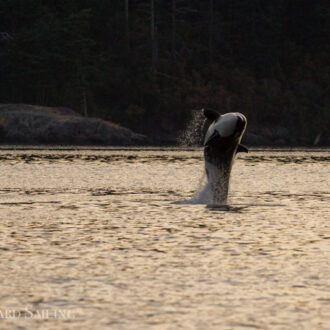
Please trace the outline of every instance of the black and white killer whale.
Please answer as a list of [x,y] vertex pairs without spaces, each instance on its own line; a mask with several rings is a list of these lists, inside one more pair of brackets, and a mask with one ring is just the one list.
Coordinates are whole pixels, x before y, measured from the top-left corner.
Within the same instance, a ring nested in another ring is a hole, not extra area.
[[248,152],[247,148],[241,144],[241,140],[245,131],[247,123],[246,117],[240,113],[228,113],[222,115],[213,110],[203,109],[203,112],[209,126],[206,132],[204,140],[204,151],[205,169],[207,177],[207,183],[200,195],[201,202],[203,202],[214,205],[222,205],[227,203],[230,175],[234,159],[238,152]]

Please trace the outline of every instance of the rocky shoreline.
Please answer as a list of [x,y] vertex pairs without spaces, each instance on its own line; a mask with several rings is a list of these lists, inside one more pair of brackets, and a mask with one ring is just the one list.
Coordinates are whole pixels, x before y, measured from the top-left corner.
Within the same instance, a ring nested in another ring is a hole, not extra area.
[[295,133],[290,131],[288,128],[280,127],[270,128],[256,129],[252,128],[248,128],[246,132],[243,137],[242,143],[253,146],[274,146],[278,147],[287,146],[330,146],[330,138],[326,136],[326,134],[319,133],[319,134],[312,138],[304,137],[305,136],[299,137]]
[[82,116],[69,108],[59,107],[49,107],[20,104],[0,104],[0,143],[46,144],[83,145],[91,144],[112,145],[137,145],[146,144],[147,140],[146,136],[135,133],[129,129],[114,123],[97,118],[87,118]]
[[[140,134],[134,132],[130,129],[119,125],[115,123],[98,118],[89,118],[83,116],[69,108],[61,107],[50,107],[20,104],[0,104],[0,144],[28,144],[32,145],[45,144],[74,145],[106,145],[110,146],[151,145],[170,145],[181,144],[180,140],[174,132],[166,134],[160,130],[156,136],[150,137]],[[258,127],[248,126],[246,133],[244,134],[242,143],[251,146],[265,146],[269,147],[294,146],[330,146],[330,138],[323,132],[312,138],[299,137],[287,128],[283,127]],[[191,145],[195,145],[194,141]]]

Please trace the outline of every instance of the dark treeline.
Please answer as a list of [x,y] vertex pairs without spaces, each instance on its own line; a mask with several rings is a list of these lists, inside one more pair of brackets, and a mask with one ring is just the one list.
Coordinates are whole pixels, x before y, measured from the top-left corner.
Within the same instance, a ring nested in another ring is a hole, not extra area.
[[252,0],[170,0],[166,1],[154,0],[0,0],[0,103],[23,103],[70,107],[88,116],[98,116],[121,123],[137,131],[156,136],[158,131],[165,135],[174,133],[183,127],[194,108],[211,107],[222,112],[239,111],[247,115],[251,126],[286,127],[296,134],[311,137],[321,133],[327,135],[329,127],[330,83],[329,39],[330,35],[330,4],[328,0],[278,0],[274,1]]

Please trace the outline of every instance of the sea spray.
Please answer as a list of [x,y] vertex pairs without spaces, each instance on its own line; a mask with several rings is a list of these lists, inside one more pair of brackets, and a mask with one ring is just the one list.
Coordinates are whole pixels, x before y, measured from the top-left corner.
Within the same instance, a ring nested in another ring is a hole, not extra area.
[[184,147],[201,146],[203,142],[203,140],[205,133],[206,120],[201,110],[193,110],[192,113],[191,118],[183,132],[180,135],[177,140],[180,146]]
[[[206,120],[203,114],[203,111],[199,110],[192,110],[191,117],[186,126],[186,127],[179,136],[177,140],[181,147],[200,147],[202,146],[205,133]],[[200,197],[199,195],[206,183],[206,174],[204,169],[201,175],[196,191],[192,198],[188,200],[173,202],[176,204],[198,204],[205,203]]]

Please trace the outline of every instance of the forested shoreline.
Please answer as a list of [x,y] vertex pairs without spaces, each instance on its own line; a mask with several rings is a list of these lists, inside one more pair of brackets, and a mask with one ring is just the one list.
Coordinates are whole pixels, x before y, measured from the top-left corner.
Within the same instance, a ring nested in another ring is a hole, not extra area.
[[85,116],[98,117],[118,123],[140,133],[146,134],[156,141],[171,140],[184,128],[194,110],[207,107],[223,112],[240,111],[248,117],[250,131],[257,132],[261,129],[285,129],[299,142],[313,143],[316,137],[324,144],[329,143],[330,104],[330,3],[324,0],[279,1],[245,0],[173,0],[169,1],[151,0],[97,0],[55,0],[51,1],[33,0],[1,0],[0,8],[0,104],[21,103],[58,107],[62,106],[71,108]]

